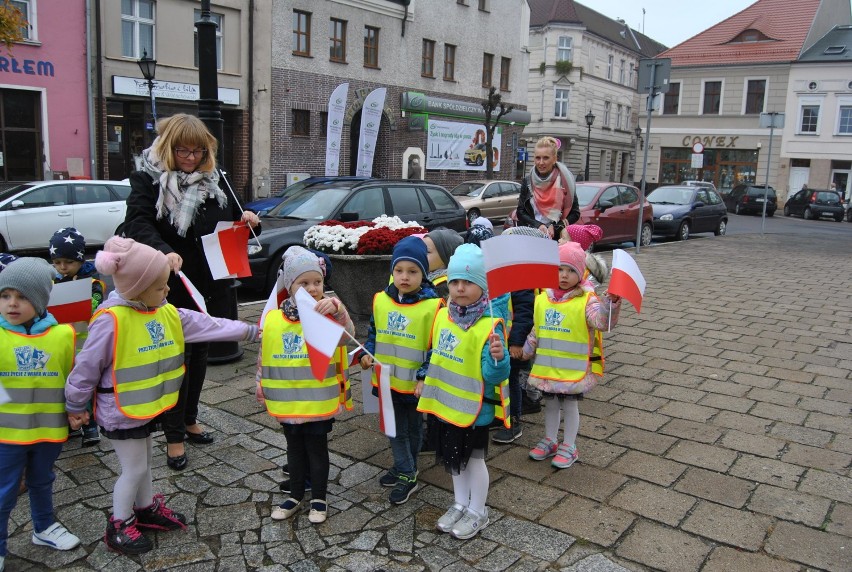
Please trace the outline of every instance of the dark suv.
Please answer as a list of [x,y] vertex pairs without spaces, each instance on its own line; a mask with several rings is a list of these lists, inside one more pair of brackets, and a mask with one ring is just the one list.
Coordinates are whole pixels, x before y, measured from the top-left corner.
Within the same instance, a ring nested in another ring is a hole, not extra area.
[[741,184],[734,187],[731,192],[724,195],[723,197],[727,210],[736,214],[748,214],[750,213],[762,215],[764,207],[764,198],[766,198],[766,216],[773,216],[777,208],[777,198],[775,190],[771,186],[748,184]]
[[787,199],[783,211],[785,216],[800,215],[807,220],[829,216],[839,222],[843,220],[845,213],[845,208],[838,192],[826,190],[802,189]]

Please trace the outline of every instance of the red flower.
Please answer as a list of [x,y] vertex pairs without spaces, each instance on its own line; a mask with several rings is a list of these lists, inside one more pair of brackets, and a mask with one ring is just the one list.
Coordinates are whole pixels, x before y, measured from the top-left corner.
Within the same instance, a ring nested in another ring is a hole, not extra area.
[[391,254],[395,245],[403,238],[415,234],[427,233],[427,229],[420,227],[416,227],[391,230],[384,227],[372,229],[360,237],[357,249],[355,254],[362,255],[378,255]]

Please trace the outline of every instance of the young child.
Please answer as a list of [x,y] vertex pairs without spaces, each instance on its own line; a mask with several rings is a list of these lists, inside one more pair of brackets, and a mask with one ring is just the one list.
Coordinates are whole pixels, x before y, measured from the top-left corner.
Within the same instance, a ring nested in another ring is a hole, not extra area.
[[[570,467],[578,458],[576,439],[579,428],[579,414],[578,401],[597,384],[603,373],[603,357],[601,332],[617,322],[620,306],[620,297],[607,293],[603,302],[598,299],[590,283],[582,278],[586,268],[586,253],[577,242],[568,242],[559,246],[560,264],[558,289],[547,289],[535,299],[534,326],[525,343],[523,353],[525,359],[536,357],[530,375],[529,382],[543,392],[545,407],[545,436],[528,454],[534,461],[554,457],[551,464],[560,469]],[[561,413],[564,417],[564,431],[562,444],[556,443]]]
[[448,296],[447,277],[447,265],[456,248],[463,243],[463,238],[458,232],[445,228],[437,228],[424,235],[423,240],[427,247],[429,264],[427,278],[432,283],[440,297],[446,300]]
[[69,423],[74,427],[88,422],[87,404],[96,393],[96,417],[104,436],[110,439],[121,466],[121,473],[114,486],[112,514],[109,518],[104,539],[109,548],[123,554],[140,554],[153,549],[152,542],[140,533],[138,527],[165,530],[186,528],[186,517],[167,508],[162,494],[154,494],[152,480],[153,433],[158,428],[153,418],[176,404],[184,374],[184,344],[197,342],[255,340],[259,334],[256,326],[174,307],[166,301],[170,269],[166,256],[158,250],[130,239],[114,236],[107,241],[103,251],[97,253],[95,264],[101,274],[113,276],[115,288],[91,321],[88,337],[69,376],[65,391]]
[[448,273],[450,300],[448,307],[439,310],[432,328],[431,339],[433,349],[425,382],[418,384],[414,394],[421,396],[417,410],[433,414],[433,420],[429,428],[436,447],[436,457],[452,476],[455,502],[437,522],[437,528],[460,539],[467,539],[476,535],[490,521],[486,504],[490,476],[485,462],[488,444],[488,427],[495,415],[495,405],[506,406],[505,399],[496,399],[498,386],[509,375],[509,356],[504,347],[505,341],[502,321],[490,316],[483,254],[478,246],[467,244],[458,247],[449,262]]
[[67,551],[79,545],[80,540],[54,519],[53,501],[54,463],[61,452],[68,432],[64,408],[64,384],[74,362],[75,333],[71,326],[58,324],[46,308],[52,286],[53,271],[46,261],[35,258],[20,258],[8,263],[0,274],[0,384],[11,400],[0,405],[0,571],[4,568],[7,551],[8,525],[11,511],[16,506],[21,476],[25,469],[33,524],[32,543]]
[[[63,283],[79,279],[92,278],[92,313],[94,313],[103,300],[105,289],[105,285],[100,279],[94,264],[90,261],[85,261],[85,240],[82,234],[72,227],[58,229],[49,240],[49,251],[52,263],[57,273],[54,279],[54,283]],[[69,436],[82,434],[82,447],[93,446],[101,442],[96,421],[91,415],[93,411],[91,401],[88,408],[91,420],[80,429],[70,432]],[[81,327],[77,328],[78,334],[78,344],[85,340],[87,336],[87,325],[81,323]]]
[[[394,247],[391,264],[393,282],[375,296],[365,348],[390,370],[391,387],[396,430],[396,436],[389,439],[394,462],[390,470],[379,478],[380,485],[393,488],[388,499],[393,504],[404,504],[417,486],[417,461],[421,446],[423,429],[422,414],[417,411],[416,383],[424,381],[431,351],[429,345],[431,327],[437,311],[444,303],[426,277],[428,269],[427,247],[422,239],[412,236],[400,240]],[[366,353],[362,352],[357,356],[363,369],[371,367],[374,360]],[[373,374],[373,393],[378,396],[378,381]]]
[[323,381],[318,381],[313,377],[295,298],[296,291],[303,288],[317,301],[315,311],[330,316],[344,327],[350,335],[354,335],[354,326],[343,304],[336,298],[324,297],[324,261],[303,247],[293,245],[284,254],[282,267],[283,285],[289,295],[279,310],[269,311],[265,320],[257,376],[256,397],[281,424],[287,441],[287,456],[290,479],[290,496],[280,505],[273,508],[271,515],[272,520],[285,520],[301,510],[309,473],[312,495],[308,520],[316,524],[324,522],[327,516],[327,489],[329,470],[328,434],[332,429],[334,418],[344,410],[352,409],[351,389],[344,373],[346,363],[343,337]]

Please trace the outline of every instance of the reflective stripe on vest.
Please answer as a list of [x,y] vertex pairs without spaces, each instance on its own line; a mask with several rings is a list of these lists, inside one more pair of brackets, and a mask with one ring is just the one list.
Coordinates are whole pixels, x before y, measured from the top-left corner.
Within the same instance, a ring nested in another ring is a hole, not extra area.
[[348,380],[343,377],[342,365],[345,354],[342,348],[337,349],[322,382],[314,379],[300,322],[292,322],[279,310],[268,312],[263,331],[261,354],[261,385],[268,413],[279,418],[295,417],[299,418],[328,417],[337,413],[342,405],[348,409],[352,408],[351,393]]
[[136,419],[150,419],[162,412],[172,408],[176,404],[185,371],[184,360],[184,338],[182,326],[177,309],[171,303],[151,311],[140,311],[128,306],[113,306],[97,313],[96,317],[103,313],[112,317],[115,325],[114,343],[113,390],[118,408],[125,416]]
[[[451,322],[446,307],[438,311],[432,330],[433,350],[422,394],[418,404],[418,410],[433,414],[447,422],[460,427],[468,427],[473,425],[482,407],[484,384],[482,377],[481,362],[482,351],[491,332],[492,320],[479,320],[465,332]],[[496,320],[496,324],[502,324],[502,320]]]
[[[373,301],[373,315],[376,334],[376,344],[374,354],[379,362],[390,366],[391,389],[399,393],[413,394],[416,386],[416,373],[425,360],[429,348],[431,328],[438,310],[443,304],[442,299],[438,298],[422,300],[414,304],[399,304],[383,291],[376,294]],[[378,381],[374,373],[372,377],[372,385],[378,388]]]
[[41,442],[63,442],[67,440],[68,428],[64,388],[67,377],[73,367],[75,351],[75,334],[72,325],[64,324],[51,327],[43,333],[35,335],[25,335],[0,328],[0,380],[10,398],[9,402],[0,404],[0,443],[23,445]]
[[[579,382],[590,372],[601,376],[603,371],[602,354],[602,337],[597,333],[592,344],[586,319],[585,309],[594,292],[586,292],[582,295],[560,302],[552,302],[545,292],[536,297],[534,311],[534,326],[538,342],[534,362],[530,375],[540,378],[563,382]],[[590,361],[590,356],[601,357]]]

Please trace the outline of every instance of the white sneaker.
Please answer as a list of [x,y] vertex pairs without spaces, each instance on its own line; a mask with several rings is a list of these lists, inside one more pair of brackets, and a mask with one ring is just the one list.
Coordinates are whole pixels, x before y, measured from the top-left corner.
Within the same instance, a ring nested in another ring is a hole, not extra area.
[[474,536],[489,523],[488,508],[486,507],[483,515],[481,515],[468,508],[462,517],[451,530],[451,535],[458,539],[468,539]]
[[40,545],[49,546],[58,550],[70,550],[76,547],[80,544],[80,539],[68,531],[64,526],[56,522],[42,532],[33,532],[32,539],[33,544]]
[[447,533],[451,532],[455,524],[461,519],[465,512],[465,507],[458,504],[453,504],[445,514],[441,517],[439,519],[436,526],[438,530]]

